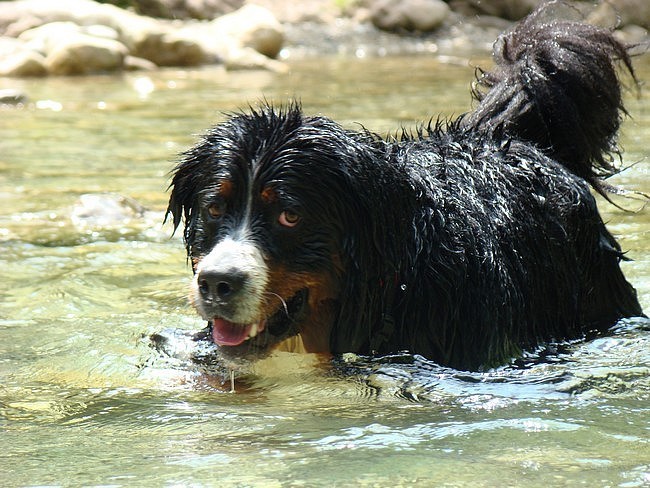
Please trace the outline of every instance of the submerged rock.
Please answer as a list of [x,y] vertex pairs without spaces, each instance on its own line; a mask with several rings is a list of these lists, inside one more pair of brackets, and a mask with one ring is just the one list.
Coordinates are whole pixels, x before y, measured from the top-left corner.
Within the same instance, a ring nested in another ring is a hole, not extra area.
[[28,98],[26,94],[20,90],[12,89],[2,89],[0,92],[0,106],[5,105],[20,105],[24,104],[28,102]]
[[146,211],[146,209],[136,201],[128,197],[115,194],[82,194],[73,207],[71,213],[71,219],[73,224],[77,227],[85,228],[89,227],[102,228],[120,226],[131,222],[135,220],[142,219]]

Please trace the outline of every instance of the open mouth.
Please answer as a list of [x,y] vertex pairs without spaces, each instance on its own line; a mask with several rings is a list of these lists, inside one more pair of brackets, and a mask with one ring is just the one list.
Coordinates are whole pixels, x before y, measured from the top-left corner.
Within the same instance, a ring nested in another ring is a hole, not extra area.
[[281,307],[272,315],[257,322],[248,324],[240,324],[232,322],[220,317],[213,318],[210,322],[211,337],[215,344],[229,348],[237,349],[248,346],[260,350],[264,350],[276,343],[298,333],[297,325],[307,308],[308,288],[299,291],[290,299],[283,303]]

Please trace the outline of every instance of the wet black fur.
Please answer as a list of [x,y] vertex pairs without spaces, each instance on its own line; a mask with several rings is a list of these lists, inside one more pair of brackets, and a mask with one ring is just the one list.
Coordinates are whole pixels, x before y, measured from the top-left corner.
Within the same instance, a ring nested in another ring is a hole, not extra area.
[[332,257],[337,256],[343,268],[337,275],[341,289],[330,340],[331,352],[386,353],[406,350],[455,368],[474,369],[502,364],[525,349],[550,340],[581,338],[590,330],[606,330],[621,318],[643,314],[634,290],[618,268],[623,253],[602,222],[588,183],[598,187],[597,175],[611,171],[607,156],[616,149],[615,139],[623,106],[614,64],[619,59],[631,70],[627,52],[606,30],[574,22],[538,23],[533,16],[495,43],[497,67],[480,78],[477,92],[480,102],[474,111],[449,124],[435,124],[399,141],[383,141],[369,133],[347,131],[329,119],[304,115],[295,103],[279,110],[269,106],[233,116],[212,129],[185,157],[175,170],[169,207],[175,227],[185,221],[185,235],[189,256],[199,256],[216,243],[222,230],[207,223],[202,206],[220,172],[258,173],[258,181],[274,184],[282,198],[279,204],[297,211],[306,218],[299,236],[281,235],[260,216],[254,237],[269,256],[295,270],[332,272],[336,266]]

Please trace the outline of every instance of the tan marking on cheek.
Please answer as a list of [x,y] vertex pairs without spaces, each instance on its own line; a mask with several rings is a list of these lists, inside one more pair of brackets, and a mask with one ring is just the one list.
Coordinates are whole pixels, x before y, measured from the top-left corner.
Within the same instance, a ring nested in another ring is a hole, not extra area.
[[[308,315],[299,325],[300,342],[287,342],[281,346],[283,351],[289,349],[296,352],[325,353],[329,352],[329,340],[338,301],[339,290],[335,276],[328,273],[319,274],[313,273],[292,273],[282,269],[277,269],[271,272],[269,281],[267,303],[269,309],[265,311],[268,317],[278,310],[278,295],[286,302],[301,290],[305,288],[309,289],[308,307],[309,311]],[[279,306],[284,306],[281,302]]]
[[305,351],[313,353],[330,353],[330,338],[331,332],[336,315],[335,312],[338,306],[338,300],[334,299],[322,300],[312,300],[310,296],[310,309],[312,312],[307,320],[301,326],[299,334]]
[[303,354],[308,352],[305,348],[300,334],[286,339],[275,346],[274,350],[282,352],[301,353]]

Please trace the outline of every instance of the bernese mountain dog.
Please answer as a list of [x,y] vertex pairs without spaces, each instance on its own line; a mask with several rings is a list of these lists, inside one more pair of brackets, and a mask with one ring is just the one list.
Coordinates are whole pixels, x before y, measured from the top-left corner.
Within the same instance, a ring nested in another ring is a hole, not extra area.
[[194,274],[190,293],[192,305],[208,323],[204,336],[215,342],[225,359],[257,359],[279,348],[336,354],[348,352],[369,355],[408,351],[453,368],[475,370],[497,366],[545,342],[582,338],[592,331],[605,331],[622,318],[643,315],[634,288],[626,280],[619,266],[624,254],[601,220],[591,188],[606,195],[609,187],[601,179],[615,172],[611,157],[617,155],[616,135],[624,112],[618,72],[627,70],[636,84],[628,49],[613,37],[609,30],[579,22],[542,20],[538,11],[501,36],[494,45],[495,69],[478,73],[473,91],[476,109],[452,121],[434,122],[385,140],[366,130],[352,131],[325,117],[304,114],[296,102],[279,108],[267,103],[233,115],[208,131],[196,145],[185,153],[173,173],[168,213],[175,227],[183,226],[187,251]]

